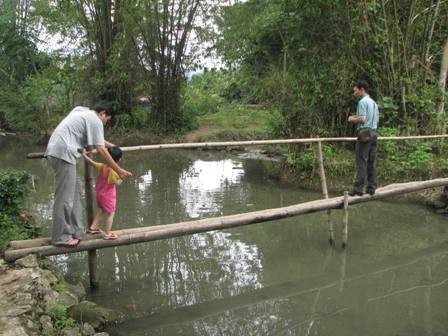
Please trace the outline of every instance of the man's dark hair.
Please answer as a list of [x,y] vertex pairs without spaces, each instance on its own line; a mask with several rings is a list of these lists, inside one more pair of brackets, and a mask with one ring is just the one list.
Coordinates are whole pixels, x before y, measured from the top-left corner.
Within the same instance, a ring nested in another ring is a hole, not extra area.
[[359,80],[355,85],[358,89],[364,89],[367,93],[369,90],[369,86],[367,82],[363,80]]
[[112,147],[108,147],[107,149],[109,153],[116,163],[117,162],[122,158],[122,151],[120,147],[116,146]]
[[103,111],[109,116],[113,116],[115,111],[114,110],[111,103],[107,101],[103,100],[101,100],[97,102],[91,109],[99,113]]

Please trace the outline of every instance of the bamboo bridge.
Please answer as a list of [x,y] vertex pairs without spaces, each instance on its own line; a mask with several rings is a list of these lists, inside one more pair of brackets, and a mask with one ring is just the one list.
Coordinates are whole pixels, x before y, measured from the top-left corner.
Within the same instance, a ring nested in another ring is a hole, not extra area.
[[[322,142],[357,141],[353,138],[318,138],[266,140],[230,142],[192,143],[165,144],[127,147],[123,147],[122,151],[154,150],[188,148],[211,148],[243,146],[254,146],[278,144],[317,143],[317,159],[322,187],[323,199],[293,205],[285,207],[263,210],[240,214],[171,224],[142,227],[115,231],[120,235],[116,240],[103,240],[101,235],[88,235],[75,247],[58,247],[51,245],[50,238],[42,238],[20,241],[12,241],[4,256],[6,261],[13,261],[29,254],[36,254],[40,256],[47,256],[87,251],[91,286],[98,287],[96,268],[97,249],[165,239],[202,232],[225,229],[246,225],[264,222],[326,210],[328,214],[329,238],[330,245],[334,245],[334,231],[333,224],[330,220],[330,210],[335,209],[343,209],[344,213],[342,232],[342,247],[346,247],[348,236],[348,205],[372,201],[398,195],[436,187],[448,186],[448,178],[442,178],[424,181],[394,184],[378,188],[373,196],[368,195],[349,197],[346,191],[343,196],[329,198],[323,162]],[[94,199],[93,194],[93,177],[92,168],[85,163],[86,205],[88,224],[93,220]],[[421,140],[428,139],[447,139],[448,135],[430,135],[428,136],[379,137],[379,141]],[[27,157],[31,159],[43,158],[43,153],[30,153]]]

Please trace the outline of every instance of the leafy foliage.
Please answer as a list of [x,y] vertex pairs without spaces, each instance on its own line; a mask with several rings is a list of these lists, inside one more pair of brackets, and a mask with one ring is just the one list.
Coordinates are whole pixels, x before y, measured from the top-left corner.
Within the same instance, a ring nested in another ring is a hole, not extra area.
[[29,190],[28,183],[31,177],[28,173],[20,171],[14,171],[10,170],[12,171],[0,172],[0,212],[5,213],[12,215],[19,215],[22,208],[25,195],[28,190]]
[[11,170],[0,172],[0,251],[3,251],[10,240],[18,240],[36,237],[38,233],[38,228],[32,223],[24,223],[24,217],[21,213],[23,209],[24,198],[29,190],[29,185],[30,175],[25,172]]
[[[262,104],[278,112],[277,135],[286,137],[333,136],[352,134],[353,128],[346,123],[347,116],[354,112],[355,104],[350,92],[354,81],[361,78],[368,80],[372,88],[371,93],[381,106],[381,126],[399,129],[404,134],[433,133],[448,121],[440,119],[435,112],[441,106],[443,94],[439,88],[438,77],[442,47],[448,32],[448,1],[393,0],[389,1],[255,0],[227,2],[190,0],[145,1],[89,0],[24,0],[0,2],[0,128],[48,133],[73,105],[89,105],[99,98],[110,99],[121,113],[115,121],[119,127],[149,129],[163,133],[178,132],[195,127],[195,117],[208,113],[215,113],[226,103]],[[195,68],[201,56],[197,41],[214,42],[213,47],[202,53],[215,52],[221,56],[228,72],[219,76],[207,75],[200,80],[193,79],[185,90],[186,72]],[[150,97],[152,106],[150,113],[141,113],[138,96]],[[44,40],[53,41],[60,39],[62,47],[51,52],[43,52]],[[208,19],[214,16],[216,24],[215,29]],[[207,86],[217,88],[210,95]]]
[[440,1],[428,3],[414,0],[381,2],[377,1],[354,2],[350,1],[267,1],[251,0],[223,7],[217,21],[221,34],[215,46],[230,67],[239,67],[264,94],[268,101],[280,107],[284,121],[286,135],[292,136],[327,135],[346,135],[353,131],[346,123],[347,115],[354,113],[355,105],[350,96],[351,85],[359,78],[368,80],[373,88],[372,95],[381,105],[381,125],[396,128],[405,133],[433,133],[436,125],[435,108],[441,98],[436,79],[440,64],[438,56],[445,40],[448,26],[438,24],[447,20],[447,4]]
[[185,114],[192,118],[202,115],[216,113],[223,104],[225,99],[219,93],[223,94],[226,89],[226,79],[229,77],[224,74],[219,74],[215,72],[207,72],[199,75],[194,75],[191,80],[185,87],[183,91],[183,104],[182,108]]
[[55,329],[60,331],[66,328],[70,328],[76,326],[76,321],[71,318],[67,317],[67,307],[62,304],[57,304],[51,309],[50,314],[49,314],[52,320],[52,323]]

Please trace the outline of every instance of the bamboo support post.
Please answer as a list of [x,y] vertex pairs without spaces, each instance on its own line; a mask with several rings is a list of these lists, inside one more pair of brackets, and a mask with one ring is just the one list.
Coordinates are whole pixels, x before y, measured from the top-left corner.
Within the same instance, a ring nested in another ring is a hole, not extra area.
[[[322,143],[320,140],[318,143],[317,141],[318,149],[318,155],[317,155],[319,167],[319,172],[321,181],[322,191],[324,199],[328,199],[329,197],[327,185],[323,159]],[[331,220],[331,211],[329,208],[327,211],[327,217],[329,236],[329,241],[330,245],[334,245],[335,244],[334,237],[334,230],[333,223]]]
[[[84,176],[85,180],[85,195],[86,203],[87,221],[87,225],[90,226],[93,221],[94,217],[94,201],[93,176],[92,167],[84,159],[84,164],[85,172]],[[98,288],[99,283],[97,276],[97,257],[95,248],[88,251],[88,261],[90,284],[91,288]],[[93,154],[87,154],[90,156]]]
[[343,207],[344,211],[343,223],[342,236],[342,248],[345,248],[347,244],[348,238],[348,193],[347,191],[344,191],[344,203]]
[[[432,335],[433,333],[433,325],[432,316],[433,316],[431,300],[432,294],[432,287],[428,286],[424,291],[425,310],[424,315],[425,330],[427,335]],[[433,280],[431,267],[429,264],[426,266],[427,278],[428,282]]]
[[344,285],[346,281],[346,262],[347,252],[344,248],[343,252],[342,250],[341,259],[340,276],[339,291],[342,293],[344,289]]

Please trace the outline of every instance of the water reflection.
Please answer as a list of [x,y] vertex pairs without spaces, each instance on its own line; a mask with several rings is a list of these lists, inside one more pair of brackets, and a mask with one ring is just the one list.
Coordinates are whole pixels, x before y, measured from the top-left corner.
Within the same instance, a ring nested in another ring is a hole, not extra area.
[[[116,329],[111,330],[111,335],[125,335],[126,328],[132,327],[133,335],[170,335],[174,334],[189,335],[315,335],[382,335],[386,329],[400,335],[400,330],[408,330],[407,335],[429,335],[433,333],[422,333],[423,330],[433,330],[436,334],[445,328],[444,312],[439,309],[446,304],[438,296],[447,288],[448,278],[428,279],[427,272],[418,273],[406,282],[396,281],[398,277],[405,276],[418,270],[429,270],[439,272],[448,263],[448,252],[444,243],[434,247],[398,258],[394,261],[383,261],[375,263],[364,262],[346,273],[345,253],[333,255],[332,262],[337,263],[341,269],[340,273],[328,272],[318,276],[309,275],[301,280],[290,281],[253,290],[247,292],[174,309],[164,309],[139,319],[133,319]],[[419,304],[423,296],[425,300],[424,305]],[[393,309],[384,308],[390,305]],[[345,282],[345,288],[340,285]],[[391,312],[395,318],[390,318]]]
[[179,183],[180,187],[179,193],[184,203],[186,214],[192,219],[200,218],[204,214],[211,214],[218,215],[222,214],[222,195],[226,194],[228,190],[239,183],[244,173],[242,167],[242,163],[233,160],[207,161],[198,160],[193,162],[192,166],[181,174]]
[[[448,249],[445,241],[448,231],[445,218],[435,215],[423,207],[388,200],[350,207],[349,239],[347,252],[328,248],[326,213],[319,213],[222,231],[209,232],[152,242],[98,250],[99,291],[90,293],[90,298],[102,305],[122,311],[128,321],[109,330],[112,335],[377,335],[444,335],[448,329],[446,314],[448,306]],[[114,225],[116,229],[162,224],[285,206],[319,198],[321,194],[306,191],[269,179],[267,162],[239,158],[226,153],[192,151],[126,152],[123,164],[133,172],[135,177],[122,184],[118,190],[118,209]],[[53,176],[43,160],[24,160],[26,152],[36,152],[42,149],[9,146],[5,152],[6,161],[1,161],[0,165],[26,169],[37,176],[37,189],[32,195],[34,209],[49,221],[51,214]],[[70,279],[88,284],[87,258],[85,252],[53,257]],[[338,247],[343,213],[332,211]]]

